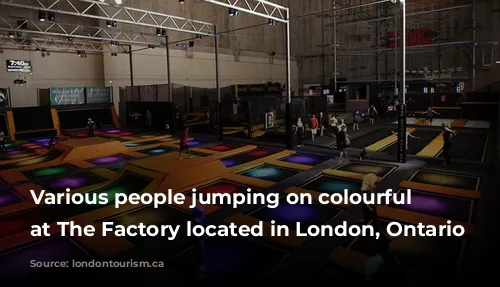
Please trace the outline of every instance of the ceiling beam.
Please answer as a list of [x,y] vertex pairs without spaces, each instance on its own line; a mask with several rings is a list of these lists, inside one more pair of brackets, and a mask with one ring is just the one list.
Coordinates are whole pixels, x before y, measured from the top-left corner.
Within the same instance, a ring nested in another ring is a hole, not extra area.
[[269,19],[285,23],[289,20],[287,18],[288,12],[288,8],[273,3],[268,1],[262,0],[202,0],[202,1],[220,6],[234,9],[239,11]]
[[118,23],[169,30],[187,33],[209,36],[213,36],[215,29],[215,25],[211,23],[150,11],[111,4],[103,2],[87,0],[47,0],[48,4],[42,4],[41,1],[21,0],[0,0],[0,5],[33,10],[51,12],[59,14],[109,21],[114,21]]
[[29,35],[35,37],[47,36],[55,38],[58,37],[66,39],[79,39],[95,41],[101,41],[106,43],[117,42],[123,44],[141,46],[148,46],[152,45],[156,46],[165,45],[156,34],[136,33],[124,31],[114,28],[93,27],[67,23],[53,22],[44,22],[28,20],[18,20],[21,19],[7,16],[0,15],[0,31],[4,31],[7,33],[12,32],[17,37],[20,35]]

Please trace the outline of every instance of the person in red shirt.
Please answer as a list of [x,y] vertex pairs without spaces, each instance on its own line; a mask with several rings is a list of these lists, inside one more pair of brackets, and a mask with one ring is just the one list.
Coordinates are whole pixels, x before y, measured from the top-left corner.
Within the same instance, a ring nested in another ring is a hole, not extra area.
[[186,150],[189,156],[189,158],[192,158],[189,148],[187,141],[188,143],[188,132],[189,128],[187,127],[186,126],[182,132],[181,131],[180,138],[180,143],[179,156],[179,160],[183,159],[182,158],[182,154],[183,150]]
[[313,114],[311,119],[310,120],[311,126],[312,142],[315,142],[315,136],[317,133],[317,129],[318,131],[319,124],[318,120],[314,114]]

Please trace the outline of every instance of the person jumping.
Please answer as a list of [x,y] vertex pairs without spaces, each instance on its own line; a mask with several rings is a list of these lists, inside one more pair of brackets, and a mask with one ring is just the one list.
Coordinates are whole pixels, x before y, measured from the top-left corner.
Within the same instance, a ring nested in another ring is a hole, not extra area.
[[439,113],[435,111],[430,107],[429,106],[426,112],[427,114],[426,118],[427,122],[427,125],[432,125],[433,118],[434,114],[439,115],[440,115]]
[[356,110],[353,115],[353,130],[355,131],[359,130],[360,113],[359,110]]

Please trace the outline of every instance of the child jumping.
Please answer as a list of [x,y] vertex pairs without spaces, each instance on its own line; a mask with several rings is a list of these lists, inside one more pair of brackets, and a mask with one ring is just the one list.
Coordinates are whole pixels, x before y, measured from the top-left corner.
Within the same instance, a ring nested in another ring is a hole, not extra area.
[[189,158],[192,158],[189,148],[187,141],[188,143],[188,132],[189,128],[187,127],[185,127],[183,131],[181,133],[180,138],[179,157],[179,158],[177,159],[182,160],[182,154],[183,150],[186,150],[189,156]]

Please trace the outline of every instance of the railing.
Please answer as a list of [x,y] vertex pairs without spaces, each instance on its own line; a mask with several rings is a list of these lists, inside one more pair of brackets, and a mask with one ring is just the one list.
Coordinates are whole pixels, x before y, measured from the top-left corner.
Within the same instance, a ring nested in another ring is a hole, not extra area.
[[473,92],[482,93],[500,93],[500,80],[495,82],[494,82],[475,91]]

